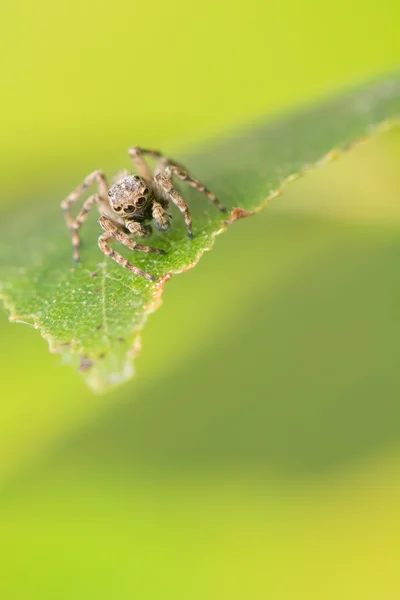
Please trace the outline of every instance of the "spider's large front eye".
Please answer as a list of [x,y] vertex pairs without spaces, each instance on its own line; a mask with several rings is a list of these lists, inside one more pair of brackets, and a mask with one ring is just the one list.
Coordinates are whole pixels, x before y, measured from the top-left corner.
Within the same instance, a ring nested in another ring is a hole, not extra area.
[[127,205],[125,208],[125,212],[132,212],[134,210],[134,206],[132,205]]
[[141,206],[146,202],[146,198],[142,196],[137,198],[136,203],[137,206]]

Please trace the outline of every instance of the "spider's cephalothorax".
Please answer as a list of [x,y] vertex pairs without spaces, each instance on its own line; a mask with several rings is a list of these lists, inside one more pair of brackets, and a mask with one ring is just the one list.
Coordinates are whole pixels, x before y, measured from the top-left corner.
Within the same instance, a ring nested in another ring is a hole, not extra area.
[[[153,221],[159,230],[164,231],[169,228],[171,215],[167,211],[170,201],[178,207],[184,218],[189,238],[193,238],[190,213],[186,202],[173,185],[173,176],[177,177],[189,185],[206,194],[218,209],[225,212],[225,208],[203,184],[191,177],[185,169],[155,151],[132,147],[129,153],[140,175],[129,175],[125,172],[110,188],[102,171],[96,171],[87,176],[83,183],[61,203],[67,225],[71,229],[74,252],[74,260],[78,263],[80,243],[79,230],[91,208],[97,204],[101,216],[99,222],[105,232],[98,239],[99,246],[103,253],[134,273],[155,282],[155,277],[134,266],[126,259],[110,247],[109,242],[118,241],[130,249],[160,254],[164,254],[164,251],[139,244],[132,237],[148,237],[152,231],[149,222]],[[70,211],[71,207],[88,187],[94,183],[98,183],[98,192],[88,197],[75,220]],[[144,159],[143,154],[148,154],[158,159],[158,163],[153,173]]]
[[153,195],[150,189],[147,185],[144,179],[136,175],[131,175],[124,178],[113,185],[108,192],[109,202],[112,209],[118,215],[124,218],[132,219],[141,222],[147,218],[151,218],[151,202]]

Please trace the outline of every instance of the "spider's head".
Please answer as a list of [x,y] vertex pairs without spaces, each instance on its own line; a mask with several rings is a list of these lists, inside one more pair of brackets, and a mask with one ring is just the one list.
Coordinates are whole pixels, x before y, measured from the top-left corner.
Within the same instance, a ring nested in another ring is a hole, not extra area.
[[145,180],[137,175],[131,175],[112,185],[108,193],[110,206],[116,214],[126,218],[133,218],[138,219],[143,218],[151,199],[151,192]]

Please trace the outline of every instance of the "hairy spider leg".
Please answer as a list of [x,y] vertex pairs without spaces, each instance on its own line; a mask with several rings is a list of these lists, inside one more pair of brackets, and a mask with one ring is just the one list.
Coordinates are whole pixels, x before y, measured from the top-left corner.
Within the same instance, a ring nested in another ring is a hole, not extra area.
[[[112,259],[123,267],[131,271],[137,275],[143,276],[150,281],[156,281],[157,278],[145,272],[132,264],[120,254],[110,247],[109,242],[118,241],[130,249],[148,253],[165,254],[163,250],[157,249],[144,245],[139,244],[129,236],[129,234],[125,233],[119,225],[107,216],[103,216],[99,219],[99,223],[105,232],[98,238],[98,244],[101,250],[104,254]],[[139,235],[138,229],[135,233]]]
[[[107,203],[108,184],[102,171],[97,170],[88,175],[80,185],[61,202],[61,207],[64,213],[67,226],[72,231],[73,257],[75,262],[79,262],[79,255],[80,243],[79,230],[86,218],[88,213],[95,203],[103,205]],[[75,219],[71,213],[72,205],[76,203],[88,187],[95,183],[98,183],[98,194],[90,197],[86,200],[81,211]]]

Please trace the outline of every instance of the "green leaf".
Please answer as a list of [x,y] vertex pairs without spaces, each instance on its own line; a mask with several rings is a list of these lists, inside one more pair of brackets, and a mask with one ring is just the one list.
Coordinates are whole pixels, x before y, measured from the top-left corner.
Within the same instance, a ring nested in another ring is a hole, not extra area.
[[48,340],[51,351],[60,353],[79,368],[90,386],[96,390],[103,390],[129,379],[133,373],[133,360],[140,347],[140,332],[149,314],[158,307],[165,284],[173,274],[181,273],[195,266],[204,251],[211,249],[216,236],[238,219],[258,211],[271,199],[280,194],[284,186],[314,166],[320,166],[338,156],[360,140],[393,124],[400,113],[400,77],[396,74],[266,123],[261,122],[248,129],[203,147],[195,153],[177,157],[195,176],[206,184],[231,211],[231,216],[222,215],[201,195],[191,189],[183,191],[191,205],[195,238],[190,241],[179,213],[174,213],[173,226],[167,234],[156,234],[150,244],[168,251],[164,257],[120,250],[136,265],[160,279],[154,284],[127,271],[102,255],[97,245],[97,238],[101,231],[93,213],[82,231],[84,246],[81,252],[81,266],[73,266],[70,234],[66,229],[59,205],[60,198],[54,198],[52,202],[32,205],[27,198],[27,208],[12,216],[3,214],[2,221],[5,226],[0,241],[0,268],[1,294],[11,320],[32,325]]

